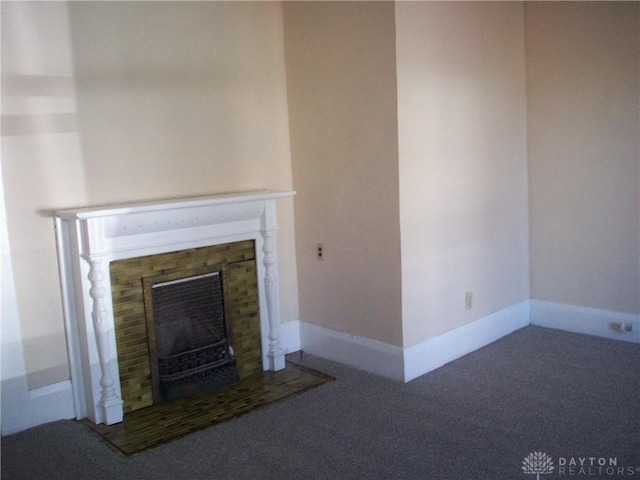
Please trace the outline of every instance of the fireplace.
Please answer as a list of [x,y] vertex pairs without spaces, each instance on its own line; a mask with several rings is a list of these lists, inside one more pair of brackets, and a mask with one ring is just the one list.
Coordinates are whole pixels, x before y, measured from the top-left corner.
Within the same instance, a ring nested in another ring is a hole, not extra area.
[[229,311],[225,306],[225,299],[228,295],[228,288],[223,288],[227,275],[226,264],[213,266],[209,272],[192,275],[185,273],[147,276],[143,279],[145,314],[152,379],[154,404],[189,397],[228,385],[239,380],[239,373],[235,360]]
[[[113,424],[121,421],[125,412],[231,382],[248,369],[277,370],[284,368],[284,352],[279,339],[279,304],[275,234],[277,229],[275,200],[292,196],[294,192],[258,191],[123,205],[65,210],[55,214],[65,317],[76,418],[88,418],[95,423]],[[207,297],[221,296],[220,301],[194,312],[183,305],[194,301],[178,300],[169,314],[156,308],[156,299],[162,304],[167,297],[194,294],[181,291],[184,285],[204,290]],[[224,288],[234,282],[227,296]],[[133,265],[146,265],[140,272]],[[251,302],[241,295],[253,295]]]
[[[224,327],[217,325],[216,330],[227,332],[229,349],[241,380],[263,371],[263,351],[259,300],[256,246],[253,240],[241,241],[117,260],[110,263],[111,293],[123,413],[129,413],[164,401],[160,391],[158,366],[155,352],[157,343],[152,292],[154,286],[158,289],[182,287],[204,275],[206,280],[216,279],[209,274],[220,273]],[[180,353],[181,345],[189,345],[198,326],[182,317],[209,315],[220,319],[219,304],[212,313],[211,297],[218,295],[208,289],[218,290],[204,282],[205,311],[193,312],[193,304],[182,309],[178,304],[168,318],[172,325],[163,327],[165,333],[177,332],[181,339],[161,338],[163,356]],[[192,353],[206,355],[210,352],[200,350]],[[179,357],[188,363],[190,354]],[[188,294],[188,287],[186,292],[180,290],[175,294]],[[191,364],[192,369],[206,366]],[[215,376],[225,372],[208,372]],[[195,347],[206,346],[201,341]]]

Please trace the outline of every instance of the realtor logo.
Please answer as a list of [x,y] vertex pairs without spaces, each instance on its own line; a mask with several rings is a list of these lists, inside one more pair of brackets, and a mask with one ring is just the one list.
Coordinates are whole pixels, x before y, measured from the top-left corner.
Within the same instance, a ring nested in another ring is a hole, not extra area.
[[540,480],[540,475],[551,474],[555,468],[552,459],[545,452],[532,452],[524,458],[522,469],[525,474],[536,474],[536,480]]

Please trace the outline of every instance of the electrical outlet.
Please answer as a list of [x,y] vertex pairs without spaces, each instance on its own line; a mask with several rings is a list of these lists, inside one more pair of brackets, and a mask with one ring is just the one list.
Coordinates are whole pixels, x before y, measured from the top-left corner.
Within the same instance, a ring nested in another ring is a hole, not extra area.
[[472,309],[473,307],[473,293],[472,291],[468,291],[465,295],[465,309],[468,310]]
[[612,329],[620,333],[627,334],[632,332],[633,328],[633,324],[630,322],[613,322],[609,324],[611,328]]
[[324,258],[324,249],[322,244],[317,244],[316,251],[316,258],[319,260],[323,260]]

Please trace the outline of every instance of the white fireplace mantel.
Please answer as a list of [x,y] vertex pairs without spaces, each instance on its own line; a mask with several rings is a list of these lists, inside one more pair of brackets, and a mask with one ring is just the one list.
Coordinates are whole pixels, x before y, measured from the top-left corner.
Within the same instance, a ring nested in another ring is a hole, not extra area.
[[294,191],[255,191],[165,200],[142,203],[62,210],[55,212],[55,220],[70,366],[76,418],[88,418],[97,423],[113,424],[121,421],[123,417],[113,311],[111,297],[109,265],[111,261],[253,239],[256,246],[259,306],[264,370],[279,370],[284,368],[284,351],[280,345],[279,333],[280,319],[275,235],[277,230],[276,200],[293,196]]

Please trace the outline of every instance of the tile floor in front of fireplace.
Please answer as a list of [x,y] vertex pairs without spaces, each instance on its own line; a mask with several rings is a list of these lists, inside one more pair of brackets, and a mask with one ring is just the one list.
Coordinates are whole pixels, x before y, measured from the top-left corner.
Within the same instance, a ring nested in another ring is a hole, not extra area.
[[274,402],[333,380],[331,376],[288,362],[285,369],[277,372],[268,371],[241,380],[231,385],[206,394],[149,407],[125,414],[123,422],[111,426],[97,425],[87,420],[83,421],[87,426],[121,454],[130,455],[164,444],[193,432],[250,412]]

